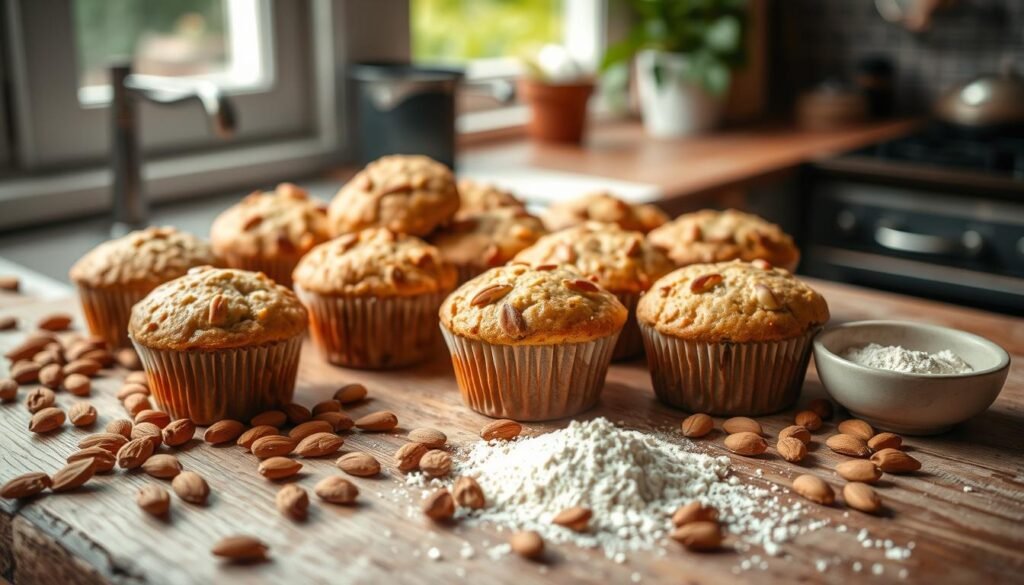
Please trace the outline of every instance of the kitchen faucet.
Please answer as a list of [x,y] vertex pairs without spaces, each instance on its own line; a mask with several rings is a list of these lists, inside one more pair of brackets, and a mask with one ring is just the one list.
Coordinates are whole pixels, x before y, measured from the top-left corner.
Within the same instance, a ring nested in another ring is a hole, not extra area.
[[138,143],[137,97],[159,105],[173,105],[198,100],[208,116],[212,129],[217,136],[227,139],[232,135],[237,124],[231,103],[215,84],[209,81],[182,80],[164,77],[133,74],[130,64],[116,64],[109,68],[113,96],[111,104],[112,138],[111,161],[114,175],[113,190],[113,202],[114,222],[111,228],[111,236],[117,237],[147,224],[148,209],[141,172],[142,158]]

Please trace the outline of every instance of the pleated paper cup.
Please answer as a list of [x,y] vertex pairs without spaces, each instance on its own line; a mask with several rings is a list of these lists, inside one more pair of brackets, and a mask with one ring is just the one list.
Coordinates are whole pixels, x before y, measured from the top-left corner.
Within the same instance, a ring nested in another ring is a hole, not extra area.
[[440,341],[438,330],[438,313],[441,303],[450,291],[403,297],[353,297],[319,295],[296,286],[297,295],[310,312],[311,330],[313,341],[331,363],[344,367],[378,369],[408,366],[424,361],[434,353]]
[[122,288],[118,289],[108,288],[94,288],[79,284],[77,288],[86,321],[91,334],[103,338],[110,348],[130,347],[131,343],[128,336],[128,326],[132,306],[146,296],[147,292],[139,289]]
[[612,361],[624,361],[638,356],[644,352],[643,340],[636,319],[636,307],[640,297],[639,293],[623,293],[615,292],[616,297],[626,308],[628,312],[627,320],[622,330],[612,356]]
[[292,274],[299,260],[299,257],[285,257],[273,259],[243,255],[219,250],[217,254],[227,267],[255,272],[261,272],[279,284],[289,288],[293,286]]
[[618,333],[589,342],[546,345],[532,345],[513,346],[492,344],[454,334],[442,325],[441,330],[450,351],[456,377],[464,402],[475,411],[494,418],[507,418],[522,421],[540,421],[569,417],[594,407],[600,396]]
[[477,265],[467,264],[456,264],[455,266],[457,270],[457,286],[460,286],[465,283],[486,271],[488,269]]
[[666,336],[647,324],[640,324],[655,393],[662,402],[689,412],[697,412],[726,416],[758,416],[780,411],[794,403],[800,394],[812,347],[812,340],[819,328],[813,329],[802,336],[782,341],[735,343],[706,343]]
[[181,351],[150,348],[136,342],[134,345],[144,367],[152,394],[159,407],[174,418],[191,418],[196,424],[205,425],[224,419],[247,421],[260,412],[278,408],[291,402],[297,374],[303,334],[287,340],[250,347],[219,350],[187,350]]

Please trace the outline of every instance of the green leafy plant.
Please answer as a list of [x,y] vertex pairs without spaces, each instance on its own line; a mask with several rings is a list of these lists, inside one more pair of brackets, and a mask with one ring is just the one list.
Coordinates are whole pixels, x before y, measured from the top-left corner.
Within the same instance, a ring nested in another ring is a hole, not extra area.
[[[712,94],[723,95],[728,88],[732,69],[743,64],[745,57],[746,0],[631,0],[630,4],[636,14],[638,21],[625,40],[608,48],[601,63],[601,72],[607,72],[627,64],[637,52],[648,49],[687,55],[688,65],[684,74],[687,80],[699,84]],[[664,82],[665,68],[655,59],[653,76],[659,86]]]

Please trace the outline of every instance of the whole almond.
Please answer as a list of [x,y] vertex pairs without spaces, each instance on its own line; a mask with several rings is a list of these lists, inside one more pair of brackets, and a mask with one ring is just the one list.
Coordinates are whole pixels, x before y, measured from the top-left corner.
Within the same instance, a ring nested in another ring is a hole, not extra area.
[[146,373],[141,371],[132,372],[125,376],[125,384],[129,383],[138,384],[148,387],[149,383]]
[[321,499],[327,502],[335,504],[348,505],[355,503],[359,493],[358,488],[351,482],[339,476],[328,476],[316,484],[314,488],[314,493]]
[[195,424],[189,419],[179,419],[170,422],[167,426],[162,429],[162,438],[165,445],[172,447],[177,447],[185,444],[192,440],[194,436],[196,428]]
[[794,491],[805,498],[814,502],[824,505],[830,505],[834,502],[835,496],[834,492],[831,486],[823,480],[816,476],[812,475],[799,475],[793,482],[792,486]]
[[324,421],[329,423],[333,428],[334,432],[338,432],[348,430],[354,426],[354,422],[348,415],[343,412],[324,412],[314,416],[313,420]]
[[144,472],[153,477],[161,479],[170,479],[181,473],[181,465],[177,458],[173,455],[167,454],[155,454],[147,459],[141,466]]
[[697,413],[691,415],[682,421],[681,425],[681,429],[684,436],[690,438],[697,438],[705,436],[713,430],[714,426],[713,420],[709,415],[702,413]]
[[326,421],[318,420],[310,420],[294,427],[288,432],[288,436],[297,441],[301,441],[307,437],[319,433],[333,433],[333,425]]
[[310,435],[302,439],[294,449],[294,454],[306,458],[311,458],[320,457],[336,453],[344,443],[344,439],[336,435],[332,432],[318,432]]
[[13,401],[17,396],[19,385],[15,380],[9,378],[0,379],[0,401],[6,402]]
[[862,459],[857,459],[842,462],[838,464],[835,469],[840,476],[849,481],[865,483],[871,484],[876,482],[882,477],[882,472],[873,461]]
[[46,388],[35,388],[26,395],[26,407],[30,413],[36,413],[45,408],[52,407],[55,403],[55,397],[54,392]]
[[499,440],[505,441],[513,439],[522,433],[522,425],[515,421],[507,419],[498,419],[484,426],[480,432],[480,437],[486,441]]
[[117,364],[126,369],[135,371],[139,371],[143,368],[142,363],[137,353],[132,348],[122,348],[115,351],[114,354],[114,358]]
[[64,344],[66,356],[70,360],[76,360],[81,358],[89,352],[99,349],[105,349],[106,343],[98,339],[88,339],[76,338]]
[[343,471],[351,475],[359,477],[371,477],[380,473],[381,468],[379,463],[375,458],[368,454],[359,452],[352,452],[341,456],[336,461],[336,466]]
[[0,331],[7,331],[12,330],[17,328],[18,324],[17,318],[8,315],[0,317]]
[[74,490],[80,487],[93,477],[96,467],[96,463],[94,459],[90,458],[86,458],[68,464],[52,476],[52,482],[51,489],[55,492],[62,492]]
[[209,495],[210,491],[208,484],[199,474],[191,471],[182,471],[172,479],[172,488],[181,500],[197,505],[205,505]]
[[438,449],[443,447],[447,442],[447,436],[442,432],[438,430],[430,428],[418,428],[410,431],[408,437],[411,441],[422,444],[427,447],[433,449]]
[[474,478],[467,476],[461,476],[455,482],[453,488],[453,497],[456,503],[461,507],[472,509],[482,509],[486,504],[486,499],[482,489],[478,482]]
[[455,509],[454,502],[450,492],[444,488],[440,488],[427,497],[422,506],[423,513],[432,520],[437,521],[442,521],[450,519],[454,514]]
[[250,424],[254,427],[261,426],[269,426],[277,428],[285,425],[288,421],[288,416],[284,411],[278,410],[268,410],[257,415],[250,420]]
[[536,531],[520,531],[512,534],[509,540],[509,545],[512,551],[521,557],[528,559],[536,559],[542,556],[544,551],[544,540]]
[[144,438],[148,439],[153,443],[154,451],[160,447],[162,443],[162,430],[155,424],[147,422],[141,422],[134,425],[131,434],[131,439],[137,439]]
[[352,383],[343,386],[335,392],[333,399],[343,404],[353,403],[365,399],[368,393],[366,387],[362,384],[356,383]]
[[161,429],[165,428],[171,421],[170,415],[162,411],[151,409],[147,409],[136,414],[134,418],[134,423],[150,423]]
[[385,432],[393,430],[398,424],[398,420],[396,415],[389,411],[381,411],[369,414],[355,420],[353,425],[361,430],[372,432]]
[[906,473],[916,471],[921,468],[921,463],[916,459],[900,450],[891,448],[885,448],[873,454],[870,459],[885,473]]
[[170,504],[170,499],[169,494],[166,490],[159,486],[154,484],[148,484],[141,487],[136,495],[136,502],[139,507],[146,512],[154,516],[161,517],[166,515],[169,510]]
[[853,457],[866,457],[871,453],[865,442],[861,438],[846,434],[838,434],[828,437],[825,444],[834,452]]
[[341,412],[341,406],[340,402],[333,400],[328,400],[318,403],[312,408],[311,412],[313,416],[327,412]]
[[[86,363],[81,364],[81,371],[78,372],[88,375],[95,375],[100,370],[94,368],[92,364],[86,362],[93,362],[99,365],[101,369],[105,367],[109,367],[113,365],[115,361],[113,354],[104,348],[92,349],[83,353],[77,361]],[[73,373],[66,370],[65,373]]]
[[73,318],[68,314],[64,313],[55,313],[42,317],[37,323],[37,327],[40,329],[50,331],[63,331],[69,328]]
[[476,307],[486,306],[494,303],[500,300],[513,290],[513,286],[505,284],[493,284],[483,288],[476,293],[470,301],[470,305]]
[[275,502],[278,509],[282,514],[296,521],[301,521],[305,520],[308,514],[309,500],[306,490],[293,482],[282,487],[278,492],[275,498]]
[[90,404],[86,402],[79,402],[72,405],[68,412],[68,420],[73,425],[80,428],[90,426],[96,422],[98,415],[96,409]]
[[714,273],[702,275],[697,277],[691,282],[690,287],[691,292],[699,294],[711,290],[723,282],[723,278],[721,274]]
[[509,336],[515,339],[519,339],[525,336],[529,331],[528,325],[522,312],[507,302],[502,304],[499,314],[499,325]]
[[808,429],[799,425],[790,425],[779,432],[778,438],[781,440],[787,438],[794,438],[800,441],[806,445],[811,441],[811,435]]
[[64,380],[64,376],[62,366],[56,363],[52,363],[40,368],[38,374],[39,382],[49,388],[55,390],[60,388]]
[[136,383],[126,383],[121,387],[116,396],[118,400],[125,401],[130,396],[135,395],[150,396],[150,390],[147,385]]
[[260,464],[258,470],[261,475],[269,480],[278,480],[294,476],[302,469],[303,465],[297,461],[280,456],[264,459]]
[[147,395],[133,394],[124,399],[123,404],[124,408],[133,419],[139,412],[152,409],[152,405]]
[[713,507],[706,505],[699,501],[692,501],[687,504],[678,508],[673,514],[672,519],[673,525],[677,527],[694,522],[704,521],[707,522],[717,522],[718,516],[717,510]]
[[593,514],[589,508],[578,506],[574,506],[561,511],[552,518],[552,523],[569,529],[575,532],[585,532],[588,528],[590,520]]
[[209,444],[216,445],[234,441],[245,431],[245,425],[238,421],[227,419],[216,422],[209,426],[204,434],[204,441]]
[[278,428],[268,425],[258,425],[251,428],[242,433],[236,440],[236,444],[243,447],[250,451],[254,442],[261,438],[274,435],[278,435]]
[[703,521],[698,521],[685,524],[676,528],[670,533],[670,537],[691,551],[700,552],[717,550],[721,545],[722,539],[721,530],[717,522]]
[[764,453],[767,449],[767,442],[759,435],[752,432],[739,432],[737,433],[728,435],[725,439],[724,443],[727,448],[734,453],[746,456],[752,456]]
[[296,440],[286,436],[280,435],[270,435],[256,439],[251,445],[250,450],[252,454],[261,459],[267,459],[273,457],[283,456],[292,452],[295,448],[297,444]]
[[811,400],[807,405],[806,409],[811,411],[818,415],[820,419],[827,420],[831,419],[834,413],[834,407],[832,402],[827,399],[821,398]]
[[124,469],[134,469],[140,467],[148,458],[152,456],[155,448],[153,441],[150,437],[141,437],[129,441],[117,451],[117,461],[119,466]]
[[876,491],[870,486],[864,483],[856,482],[852,482],[845,485],[843,489],[843,498],[848,507],[870,514],[875,514],[882,510],[882,503]]
[[265,560],[269,549],[267,545],[255,537],[240,535],[227,537],[217,542],[210,550],[213,555],[224,558],[232,562],[255,562]]
[[0,497],[7,499],[21,499],[30,497],[38,494],[51,486],[51,479],[47,474],[40,472],[30,472],[18,476],[8,481],[0,489]]
[[53,389],[58,389],[59,384],[53,385],[55,377],[64,378],[62,366],[63,357],[58,350],[52,349],[44,349],[33,356],[31,360],[40,366],[39,377],[39,382]]
[[95,460],[95,473],[106,473],[112,471],[116,464],[116,460],[115,455],[100,447],[90,447],[75,452],[67,457],[66,462],[69,463],[88,458]]
[[294,425],[301,424],[311,419],[312,415],[309,409],[297,403],[290,403],[282,407],[282,409],[286,414],[290,423]]
[[797,438],[789,437],[778,440],[776,445],[776,449],[780,456],[787,461],[793,463],[799,462],[805,458],[807,454],[807,449],[805,444]]
[[883,432],[875,435],[868,441],[868,447],[874,451],[879,451],[888,448],[901,449],[902,445],[902,439],[899,435],[889,432]]
[[839,433],[850,435],[858,438],[865,442],[871,439],[876,434],[871,425],[864,421],[859,419],[849,419],[843,421],[838,424],[837,429]]
[[63,371],[66,376],[73,374],[80,374],[89,377],[94,377],[101,370],[103,366],[101,362],[93,359],[83,357],[72,361],[63,367]]
[[36,334],[28,337],[20,344],[5,353],[4,357],[13,362],[21,360],[29,359],[44,348],[55,339],[51,334]]
[[113,454],[115,454],[130,440],[123,435],[116,433],[103,432],[105,433],[95,433],[82,438],[77,445],[81,449],[86,449],[92,447],[99,447]]
[[10,377],[20,384],[35,383],[38,379],[41,368],[39,364],[31,361],[20,361],[13,364],[10,369]]
[[423,455],[419,463],[419,467],[423,473],[430,477],[442,477],[446,476],[450,473],[452,465],[452,461],[451,457],[447,452],[437,449],[429,451]]
[[29,431],[40,434],[51,432],[60,428],[65,423],[65,413],[59,409],[54,407],[47,407],[33,414],[29,424]]
[[812,432],[820,429],[823,423],[820,417],[814,411],[806,410],[797,413],[794,418],[794,423],[807,429],[807,430]]
[[63,387],[70,393],[76,396],[82,397],[89,396],[91,392],[91,380],[86,376],[79,374],[70,374],[63,379]]
[[723,422],[722,427],[727,433],[734,434],[744,432],[755,433],[753,434],[762,435],[762,427],[756,420],[746,417],[733,417]]
[[426,446],[420,443],[414,442],[410,442],[399,447],[396,451],[394,457],[394,461],[397,468],[401,471],[407,473],[418,469],[422,458],[426,454],[428,450]]

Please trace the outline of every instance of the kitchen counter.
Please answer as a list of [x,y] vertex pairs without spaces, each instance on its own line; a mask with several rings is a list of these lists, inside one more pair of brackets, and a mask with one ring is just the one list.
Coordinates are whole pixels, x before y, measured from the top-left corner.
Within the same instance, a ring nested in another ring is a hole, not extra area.
[[[388,408],[398,414],[400,429],[390,434],[345,433],[345,449],[370,452],[385,464],[380,478],[356,479],[362,504],[354,507],[329,506],[313,500],[308,521],[297,525],[276,511],[273,497],[281,485],[259,477],[256,459],[236,446],[211,447],[198,440],[175,452],[185,468],[202,474],[213,488],[208,506],[192,507],[172,495],[172,513],[167,521],[151,518],[136,508],[133,496],[142,484],[168,484],[133,471],[97,476],[79,491],[21,502],[0,501],[0,575],[13,575],[14,583],[151,583],[155,584],[320,582],[457,583],[679,583],[789,583],[794,582],[1005,583],[1019,581],[1024,559],[1024,320],[820,281],[810,281],[829,300],[834,323],[871,318],[909,319],[953,326],[983,335],[1006,347],[1014,360],[1003,393],[988,411],[942,436],[905,438],[908,451],[924,465],[919,473],[885,476],[877,489],[887,509],[879,518],[848,510],[841,502],[825,508],[805,501],[805,519],[826,522],[823,528],[798,536],[775,558],[758,549],[736,552],[730,539],[722,553],[690,554],[669,541],[663,554],[638,551],[619,564],[597,552],[554,544],[544,564],[535,564],[512,556],[494,559],[487,553],[506,537],[491,526],[433,525],[419,513],[420,489],[408,486],[390,462],[409,429],[428,425],[446,432],[453,446],[469,445],[487,420],[462,406],[447,355],[439,351],[429,364],[398,372],[355,371],[331,367],[306,346],[296,400],[308,405],[327,398],[342,383],[361,382],[369,388],[371,399],[349,409],[354,416]],[[30,436],[23,388],[18,401],[0,406],[0,483],[30,470],[56,471],[87,430],[69,428],[43,436]],[[662,406],[654,398],[643,362],[612,365],[601,404],[583,417],[605,416],[629,428],[676,431],[685,413]],[[833,469],[844,457],[829,451],[823,443],[843,414],[815,433],[808,458],[799,465],[787,463],[773,453],[748,459],[725,451],[720,431],[696,442],[696,449],[730,458],[735,476],[746,483],[787,488],[798,474],[812,473],[841,488]],[[271,561],[256,565],[227,567],[207,552],[214,541],[233,533],[254,534],[271,545]],[[114,396],[126,372],[111,369],[95,380],[91,401],[101,413],[96,429],[125,414]],[[73,300],[33,302],[0,295],[0,314],[16,314],[27,324],[54,310],[75,310]],[[338,473],[332,458],[306,460],[297,484],[309,489],[324,476]],[[759,419],[770,438],[792,422],[794,409]],[[812,367],[800,402],[825,394]],[[0,332],[0,351],[15,345],[26,332]],[[531,434],[562,427],[567,421],[526,425]],[[79,399],[60,392],[57,402],[66,409]],[[886,539],[897,554],[885,554]]]

